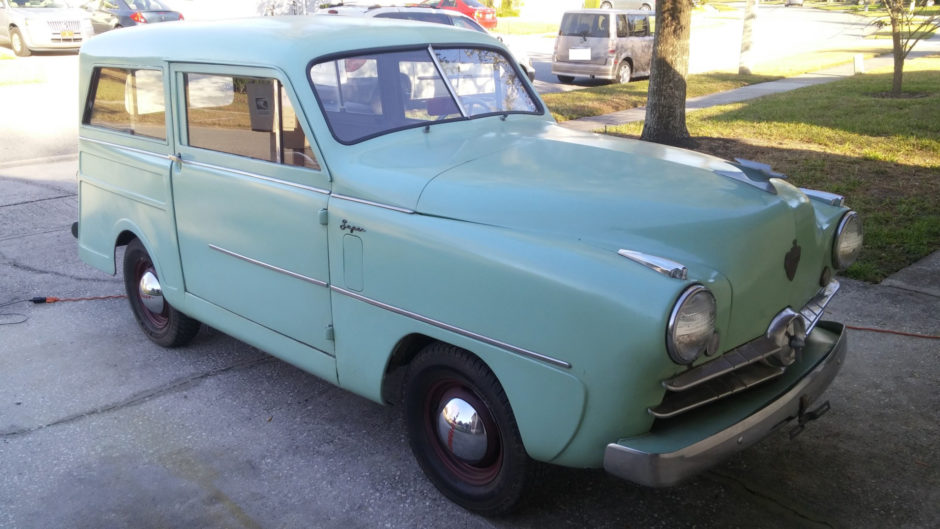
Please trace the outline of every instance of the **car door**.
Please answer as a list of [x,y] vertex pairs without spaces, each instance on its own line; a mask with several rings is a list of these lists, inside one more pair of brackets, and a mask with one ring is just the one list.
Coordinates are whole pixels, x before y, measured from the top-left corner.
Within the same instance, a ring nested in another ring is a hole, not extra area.
[[651,23],[651,17],[646,15],[629,15],[628,20],[630,33],[629,42],[631,56],[634,58],[634,72],[639,75],[650,75],[654,38]]
[[177,232],[186,292],[285,336],[329,354],[333,353],[327,246],[326,211],[329,195],[330,181],[290,86],[279,73],[266,69],[195,65],[173,65],[171,69],[175,85],[175,101],[179,112],[177,157],[172,176]]

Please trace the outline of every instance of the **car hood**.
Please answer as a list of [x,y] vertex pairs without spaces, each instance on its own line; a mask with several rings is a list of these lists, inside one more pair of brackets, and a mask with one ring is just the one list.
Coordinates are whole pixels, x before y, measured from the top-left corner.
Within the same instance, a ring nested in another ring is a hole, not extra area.
[[[817,290],[820,270],[805,265],[797,279],[787,280],[783,259],[797,239],[805,258],[819,259],[821,243],[812,205],[800,191],[782,181],[751,182],[739,168],[717,158],[657,144],[574,132],[556,126],[535,137],[519,138],[503,148],[445,170],[427,184],[416,205],[418,213],[572,239],[617,252],[621,249],[643,252],[671,259],[688,267],[690,279],[724,288],[718,283],[727,283],[734,292],[735,300],[767,320],[788,305],[799,307]],[[729,329],[743,338],[753,337],[753,330]]]
[[28,18],[32,20],[81,20],[88,17],[87,13],[83,10],[78,8],[63,7],[61,8],[12,8],[11,10],[17,17]]

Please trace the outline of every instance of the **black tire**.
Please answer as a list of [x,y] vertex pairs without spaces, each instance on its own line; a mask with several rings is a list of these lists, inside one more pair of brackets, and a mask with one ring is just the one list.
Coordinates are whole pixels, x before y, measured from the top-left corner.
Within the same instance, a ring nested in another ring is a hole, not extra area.
[[620,62],[616,71],[615,79],[613,81],[614,83],[618,83],[622,84],[629,83],[632,77],[632,67],[628,61],[625,60]]
[[642,5],[641,5],[640,9],[646,11],[652,11],[652,6],[648,4],[644,4]]
[[567,83],[572,83],[574,79],[574,76],[562,75],[557,75],[558,80],[562,83],[569,84]]
[[602,9],[612,9],[612,5],[610,2],[604,1],[606,2],[602,2],[599,7]]
[[16,55],[20,57],[29,57],[32,52],[27,46],[20,30],[16,27],[11,27],[9,36],[11,44],[11,47]]
[[140,283],[143,276],[148,272],[157,276],[153,262],[143,245],[137,238],[128,243],[125,253],[123,265],[125,288],[132,311],[139,325],[146,336],[156,344],[170,348],[185,345],[193,339],[200,329],[200,322],[181,313],[164,300],[162,310],[157,312],[148,307],[141,296]]
[[[524,447],[508,400],[498,380],[482,361],[463,349],[441,343],[433,343],[425,348],[411,363],[406,377],[404,391],[404,414],[413,453],[425,474],[441,493],[466,509],[488,516],[506,513],[514,507],[523,492],[530,463]],[[456,398],[469,404],[479,420],[470,423],[482,426],[484,430],[477,439],[485,439],[485,453],[472,462],[455,455],[453,426],[446,442],[441,438],[439,419],[446,403]]]

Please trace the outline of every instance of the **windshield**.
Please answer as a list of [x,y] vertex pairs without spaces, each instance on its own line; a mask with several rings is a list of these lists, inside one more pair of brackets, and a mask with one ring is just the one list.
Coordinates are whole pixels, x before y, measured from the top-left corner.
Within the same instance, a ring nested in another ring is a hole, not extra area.
[[414,50],[356,55],[315,63],[309,73],[316,94],[335,137],[342,143],[351,144],[395,130],[423,126],[437,122],[467,119],[484,115],[515,113],[541,113],[540,105],[517,75],[512,62],[498,50],[479,48],[429,48]]
[[605,38],[609,37],[609,21],[607,14],[585,13],[566,13],[563,18],[560,28],[559,35],[564,36],[596,37]]
[[11,7],[18,8],[64,8],[71,7],[67,2],[63,1],[41,0],[10,0]]

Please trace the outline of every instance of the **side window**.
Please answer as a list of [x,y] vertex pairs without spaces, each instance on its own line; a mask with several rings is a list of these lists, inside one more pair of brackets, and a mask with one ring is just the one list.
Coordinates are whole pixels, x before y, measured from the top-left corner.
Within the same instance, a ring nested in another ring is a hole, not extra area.
[[166,140],[166,132],[163,75],[161,70],[112,68],[107,67],[95,69],[89,100],[83,120],[83,124],[101,127],[130,134]]
[[187,73],[184,77],[186,101],[186,124],[190,146],[272,162],[320,170],[320,166],[282,85],[275,79]]
[[645,37],[650,35],[650,29],[649,18],[645,16],[636,16],[631,18],[630,16],[631,36]]
[[616,29],[617,33],[617,37],[621,38],[624,37],[628,37],[629,35],[627,20],[626,15],[617,15],[616,21],[617,27]]

